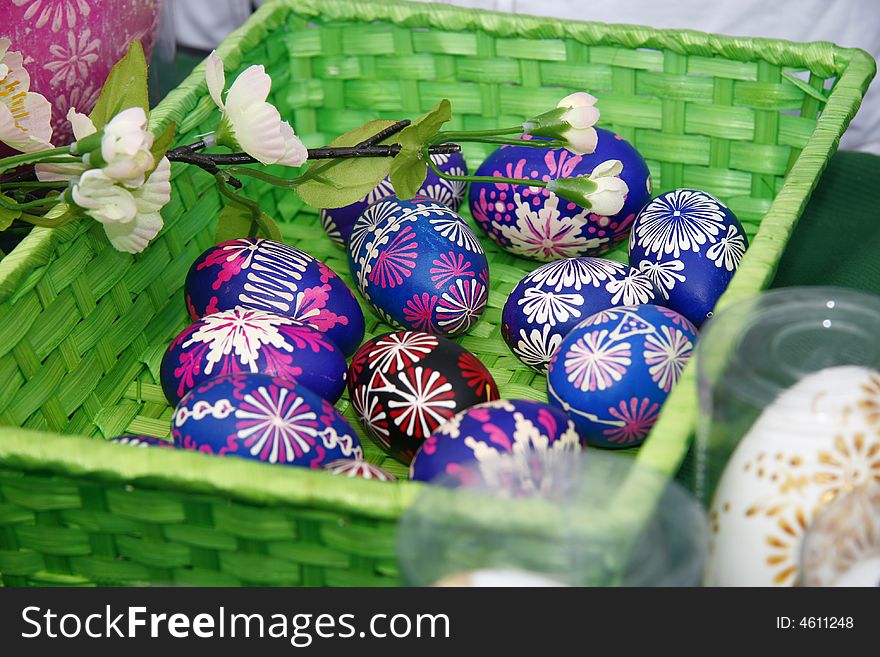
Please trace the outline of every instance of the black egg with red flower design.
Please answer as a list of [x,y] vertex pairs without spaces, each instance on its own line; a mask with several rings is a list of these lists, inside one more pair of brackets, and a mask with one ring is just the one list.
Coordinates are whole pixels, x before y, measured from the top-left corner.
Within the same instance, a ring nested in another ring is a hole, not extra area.
[[405,464],[409,464],[418,449],[437,427],[464,409],[499,397],[497,386],[486,366],[471,353],[456,343],[443,337],[415,331],[398,331],[377,336],[364,344],[353,357],[349,370],[348,383],[349,395],[357,415],[370,437],[389,455]]

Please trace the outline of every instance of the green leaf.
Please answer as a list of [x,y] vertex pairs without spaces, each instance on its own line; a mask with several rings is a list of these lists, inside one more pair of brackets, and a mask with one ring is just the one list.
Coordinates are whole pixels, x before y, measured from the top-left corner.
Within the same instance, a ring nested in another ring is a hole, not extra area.
[[96,105],[89,115],[98,130],[123,109],[134,107],[141,107],[148,112],[149,106],[147,80],[147,65],[140,40],[132,41],[126,54],[112,68],[105,82]]
[[160,135],[155,138],[151,149],[151,153],[157,163],[165,154],[173,141],[176,131],[176,123],[172,121],[168,124]]
[[401,151],[394,159],[390,168],[390,179],[398,197],[404,199],[412,198],[416,194],[426,178],[428,166],[423,157],[421,151],[428,141],[438,133],[443,124],[451,118],[451,105],[447,99],[443,99],[435,108],[407,127],[397,137],[397,141],[401,146]]
[[[278,241],[284,240],[276,222],[264,212],[260,212],[258,218],[254,219],[254,213],[246,205],[231,202],[226,204],[219,217],[215,236],[217,243],[233,239],[246,237],[261,233],[263,237]],[[256,221],[256,227],[252,224]]]
[[[12,224],[14,220],[20,217],[23,211],[8,208],[0,205],[0,231],[4,230]],[[4,200],[14,204],[14,200],[5,195],[0,194]]]
[[[302,182],[296,188],[303,201],[316,208],[331,208],[340,207],[356,202],[373,190],[390,171],[392,158],[382,157],[362,157],[360,158],[342,158],[312,163],[303,176]],[[331,142],[330,146],[354,146],[396,122],[388,120],[375,120],[342,135]],[[394,141],[397,134],[382,142]]]

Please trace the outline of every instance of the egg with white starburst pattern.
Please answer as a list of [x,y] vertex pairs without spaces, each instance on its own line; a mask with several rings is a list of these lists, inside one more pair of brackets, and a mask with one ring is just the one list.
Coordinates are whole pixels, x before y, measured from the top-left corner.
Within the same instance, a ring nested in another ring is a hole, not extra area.
[[469,480],[475,477],[491,488],[507,481],[516,481],[525,493],[532,476],[552,467],[554,462],[570,461],[572,453],[580,451],[582,444],[581,438],[573,421],[558,409],[545,403],[529,400],[511,400],[503,399],[477,405],[459,413],[438,428],[421,447],[410,467],[410,479],[427,482],[436,481],[448,486],[468,485],[476,482]]
[[323,468],[332,474],[352,478],[360,478],[379,481],[395,481],[395,477],[380,467],[367,461],[355,459],[342,459],[328,463]]
[[477,323],[487,304],[489,289],[489,268],[483,248],[473,231],[459,215],[442,204],[419,197],[404,201],[393,196],[373,203],[356,222],[349,243],[349,262],[352,276],[360,292],[382,319],[391,326],[447,336],[456,336],[466,333]]
[[493,152],[476,171],[476,175],[522,179],[550,180],[590,174],[596,166],[608,160],[618,160],[624,165],[620,177],[629,188],[622,209],[615,216],[602,216],[555,195],[546,189],[505,183],[473,182],[470,187],[469,200],[471,212],[478,226],[501,247],[515,255],[544,262],[570,257],[601,255],[626,238],[636,214],[649,199],[652,187],[651,176],[645,161],[634,147],[617,134],[597,127],[598,140],[595,152],[588,155],[577,155],[565,149],[546,149],[515,145],[505,145]]
[[311,326],[283,315],[239,307],[208,315],[184,328],[170,344],[163,357],[160,369],[160,382],[169,404],[176,405],[189,390],[213,376],[243,372],[263,373],[298,382],[333,404],[339,399],[345,387],[347,364],[341,351],[327,336]]
[[374,442],[393,458],[408,464],[425,439],[441,424],[461,410],[478,403],[498,398],[498,389],[492,375],[478,358],[456,343],[442,337],[414,331],[399,331],[378,336],[366,342],[353,357],[349,368],[348,391],[355,413]]
[[548,367],[547,386],[550,403],[568,413],[590,445],[618,448],[638,446],[643,442],[656,421],[662,406],[691,356],[697,339],[696,328],[684,316],[669,308],[647,304],[638,306],[625,306],[603,310],[589,317],[574,327],[562,341],[552,358]]
[[327,335],[348,356],[357,349],[364,336],[364,319],[362,311],[352,292],[338,275],[323,263],[304,251],[277,241],[255,238],[242,238],[224,242],[212,247],[200,255],[189,269],[184,286],[185,300],[192,319],[196,320],[213,313],[240,307],[277,313],[302,322]]
[[[322,209],[320,214],[321,224],[329,238],[338,245],[346,248],[355,222],[369,205],[379,200],[395,194],[394,187],[387,176],[379,185],[362,199],[354,203],[340,208]],[[467,182],[450,180],[438,176],[432,169],[428,168],[425,180],[416,194],[442,204],[457,212],[463,201]],[[431,154],[431,159],[441,172],[455,176],[467,175],[466,163],[461,153]]]
[[598,311],[615,306],[654,303],[660,302],[659,294],[647,276],[624,264],[603,258],[582,257],[564,259],[542,265],[521,280],[506,299],[502,314],[502,336],[512,351],[522,362],[540,372],[544,372],[555,350],[569,331],[580,322]]
[[689,189],[676,189],[660,195],[649,202],[636,217],[630,234],[629,249],[630,264],[649,277],[664,297],[667,306],[679,312],[699,327],[713,314],[716,303],[731,281],[748,246],[748,240],[742,225],[732,211],[716,198],[702,191]]
[[175,447],[224,456],[235,456],[275,464],[317,468],[338,459],[362,458],[363,454],[359,439],[350,425],[331,404],[300,384],[264,374],[241,373],[214,377],[193,388],[179,403],[172,417],[172,435]]

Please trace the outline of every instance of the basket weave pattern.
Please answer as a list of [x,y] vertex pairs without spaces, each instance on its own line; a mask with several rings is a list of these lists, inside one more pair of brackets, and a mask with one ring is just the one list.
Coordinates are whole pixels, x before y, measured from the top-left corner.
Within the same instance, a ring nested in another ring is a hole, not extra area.
[[[174,166],[172,200],[163,213],[167,228],[138,258],[111,249],[100,226],[83,222],[52,230],[38,228],[0,264],[0,570],[4,585],[169,583],[205,585],[396,585],[395,520],[420,488],[412,483],[385,484],[177,451],[120,447],[102,440],[126,432],[168,436],[171,411],[156,380],[164,346],[187,323],[181,288],[188,267],[211,244],[221,202],[210,176],[190,167]],[[274,79],[272,100],[312,147],[373,118],[413,118],[448,97],[455,112],[451,128],[481,129],[514,124],[553,105],[564,95],[585,88],[599,97],[603,124],[633,143],[649,162],[656,192],[683,186],[703,189],[723,199],[742,220],[752,243],[721,305],[766,288],[799,215],[875,71],[867,54],[823,43],[804,44],[511,16],[420,4],[334,0],[280,0],[268,3],[219,49],[231,74],[261,62]],[[484,239],[493,285],[484,319],[460,342],[487,364],[505,397],[546,400],[544,377],[528,370],[509,352],[500,335],[500,311],[511,288],[536,264],[506,254]],[[350,282],[346,254],[323,235],[315,212],[290,192],[251,183],[246,191],[280,222],[285,240],[320,258]],[[688,369],[638,458],[673,477],[688,450],[697,407],[693,367]],[[175,120],[181,144],[213,128],[218,118],[199,67],[152,114],[153,129]],[[403,477],[406,472],[364,438],[368,459]],[[472,171],[490,150],[475,144],[464,151]],[[368,338],[387,329],[364,305]],[[336,405],[357,426],[346,398]],[[625,262],[625,244],[608,255]],[[787,75],[808,70],[805,82]]]

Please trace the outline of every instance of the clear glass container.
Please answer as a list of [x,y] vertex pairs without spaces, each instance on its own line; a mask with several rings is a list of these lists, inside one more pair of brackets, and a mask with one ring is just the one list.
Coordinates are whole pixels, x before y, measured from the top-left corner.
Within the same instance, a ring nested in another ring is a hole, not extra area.
[[724,308],[706,326],[698,343],[697,358],[700,409],[697,428],[695,493],[709,508],[710,536],[705,584],[713,585],[790,585],[799,582],[800,547],[814,517],[837,498],[880,480],[880,297],[837,288],[782,288]]

